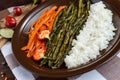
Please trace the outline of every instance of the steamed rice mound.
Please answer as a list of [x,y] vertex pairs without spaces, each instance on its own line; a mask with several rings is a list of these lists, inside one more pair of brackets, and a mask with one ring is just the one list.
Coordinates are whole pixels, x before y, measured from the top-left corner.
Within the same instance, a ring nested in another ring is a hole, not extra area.
[[107,48],[110,40],[112,40],[114,35],[115,35],[114,31],[116,30],[114,26],[113,27],[112,19],[113,13],[108,9],[106,9],[106,7],[101,0],[100,2],[93,4],[90,6],[90,10],[88,18],[84,26],[83,30],[80,30],[80,34],[78,35],[77,36],[76,40],[74,39],[72,43],[72,48],[69,52],[69,53],[64,60],[67,68],[69,69],[70,68],[74,68],[80,65],[85,64],[91,60],[92,59],[96,59],[99,54],[100,56],[100,51]]

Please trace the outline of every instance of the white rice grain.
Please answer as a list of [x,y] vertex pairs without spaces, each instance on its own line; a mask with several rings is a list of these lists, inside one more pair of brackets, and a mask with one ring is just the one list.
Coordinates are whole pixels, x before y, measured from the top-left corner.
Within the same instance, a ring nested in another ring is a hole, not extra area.
[[67,67],[69,68],[73,68],[83,64],[85,64],[91,60],[92,59],[96,59],[99,54],[100,56],[100,51],[107,48],[110,40],[112,40],[114,35],[115,35],[114,31],[116,30],[114,26],[113,27],[112,18],[113,14],[111,10],[106,9],[106,7],[101,0],[100,2],[93,4],[90,6],[90,10],[88,18],[84,26],[83,30],[80,30],[80,34],[78,35],[76,40],[73,40],[72,45],[73,46],[69,53],[64,60],[66,64]]

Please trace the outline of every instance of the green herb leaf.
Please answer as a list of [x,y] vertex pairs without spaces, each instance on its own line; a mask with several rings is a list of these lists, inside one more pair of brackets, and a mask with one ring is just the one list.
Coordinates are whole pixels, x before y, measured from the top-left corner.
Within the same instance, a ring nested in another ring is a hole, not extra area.
[[33,4],[34,3],[35,5],[38,1],[39,0],[34,0]]
[[13,29],[5,28],[1,29],[0,30],[0,35],[5,38],[12,38],[14,32]]

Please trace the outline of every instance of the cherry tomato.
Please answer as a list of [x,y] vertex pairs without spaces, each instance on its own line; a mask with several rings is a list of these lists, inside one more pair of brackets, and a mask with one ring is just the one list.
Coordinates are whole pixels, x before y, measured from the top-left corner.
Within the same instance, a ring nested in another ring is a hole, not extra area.
[[22,9],[19,7],[14,7],[13,10],[14,15],[19,16],[22,14]]
[[4,22],[5,26],[9,28],[12,28],[16,26],[16,19],[15,18],[10,16],[6,16]]

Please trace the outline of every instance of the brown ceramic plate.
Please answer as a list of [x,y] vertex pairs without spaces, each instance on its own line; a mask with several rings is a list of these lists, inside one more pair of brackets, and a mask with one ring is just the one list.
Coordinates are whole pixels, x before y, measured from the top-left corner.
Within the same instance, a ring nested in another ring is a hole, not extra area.
[[[110,42],[109,47],[105,50],[101,52],[101,55],[103,55],[97,58],[97,59],[92,61],[85,65],[77,67],[77,68],[72,69],[68,69],[65,67],[61,67],[63,68],[53,70],[49,68],[45,67],[43,67],[39,68],[39,67],[38,63],[37,63],[31,59],[26,57],[26,55],[22,50],[21,52],[21,47],[22,47],[27,44],[28,39],[26,35],[23,33],[29,30],[30,26],[32,23],[33,22],[38,18],[42,11],[43,13],[44,9],[49,7],[55,5],[59,6],[60,5],[68,4],[70,0],[47,0],[49,1],[42,4],[37,7],[24,17],[24,18],[16,28],[15,31],[12,41],[12,46],[14,54],[19,63],[25,67],[27,69],[31,71],[40,75],[40,76],[49,77],[66,77],[75,75],[80,74],[81,74],[88,71],[93,69],[103,63],[107,61],[113,57],[119,49],[120,45],[120,18],[117,12],[117,9],[116,9],[110,5],[106,2],[104,0],[105,4],[109,7],[108,8],[112,10],[114,14],[113,18],[113,22],[117,29],[116,34],[114,37],[114,39]],[[101,1],[99,0],[93,0],[93,3],[97,1]]]

